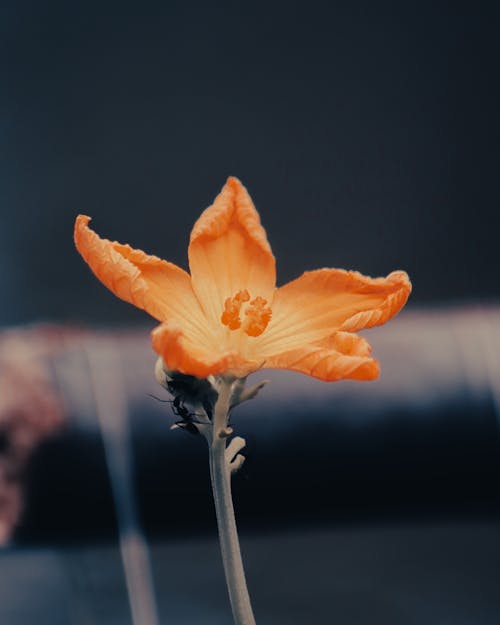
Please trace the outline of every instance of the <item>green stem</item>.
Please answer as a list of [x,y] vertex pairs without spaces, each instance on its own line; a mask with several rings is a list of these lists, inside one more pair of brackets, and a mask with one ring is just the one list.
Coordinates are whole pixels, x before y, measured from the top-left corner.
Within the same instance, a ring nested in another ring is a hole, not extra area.
[[215,407],[212,439],[209,443],[210,472],[218,526],[220,544],[225,574],[235,625],[256,625],[252,610],[245,577],[236,525],[231,492],[231,469],[230,464],[231,458],[226,458],[226,436],[219,436],[227,424],[231,391],[231,385],[229,381],[224,381],[219,393],[219,397]]

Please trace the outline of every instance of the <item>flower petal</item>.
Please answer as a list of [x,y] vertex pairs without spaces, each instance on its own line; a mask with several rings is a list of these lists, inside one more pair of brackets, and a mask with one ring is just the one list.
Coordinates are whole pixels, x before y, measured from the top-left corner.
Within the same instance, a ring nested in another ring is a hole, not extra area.
[[266,359],[264,367],[294,370],[315,377],[324,381],[336,381],[342,379],[365,380],[372,380],[377,378],[379,374],[379,363],[369,355],[371,350],[367,341],[357,335],[346,332],[337,332],[319,344],[300,347],[272,355]]
[[207,333],[207,323],[192,288],[189,274],[175,265],[159,258],[122,244],[101,238],[87,226],[91,217],[80,215],[76,219],[74,236],[76,247],[97,278],[118,297],[146,311],[158,320],[175,319],[197,341],[205,343],[209,340]]
[[246,189],[237,179],[231,176],[211,206],[204,211],[193,227],[188,252],[193,288],[207,317],[215,324],[220,325],[220,319],[226,298],[234,296],[236,292],[247,289],[252,298],[260,296],[270,301],[275,288],[276,275],[274,258],[264,230],[260,223],[260,218]]
[[245,377],[250,373],[258,369],[261,363],[246,360],[236,351],[229,351],[221,352],[192,340],[190,336],[185,334],[180,326],[174,323],[164,322],[152,331],[151,336],[153,348],[163,359],[166,366],[170,369],[201,378],[205,378],[209,375],[226,374],[231,374],[237,377]]
[[258,347],[264,359],[269,354],[293,349],[325,339],[337,330],[355,331],[384,323],[398,312],[406,302],[411,291],[411,284],[406,273],[402,271],[396,271],[383,278],[369,278],[357,272],[351,272],[338,269],[321,269],[305,273],[300,277],[278,289],[274,298],[272,319],[266,331],[258,339]]

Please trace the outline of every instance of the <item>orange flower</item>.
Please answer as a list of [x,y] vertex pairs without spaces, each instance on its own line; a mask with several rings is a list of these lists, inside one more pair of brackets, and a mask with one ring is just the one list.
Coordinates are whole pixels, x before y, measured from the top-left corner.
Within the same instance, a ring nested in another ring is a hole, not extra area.
[[405,271],[396,271],[383,278],[368,278],[357,272],[334,269],[321,269],[308,272],[280,288],[276,288],[275,260],[257,212],[245,188],[236,178],[230,178],[212,205],[204,211],[193,227],[188,252],[191,275],[175,265],[122,244],[102,239],[88,227],[89,217],[79,214],[75,226],[76,247],[97,277],[117,296],[145,310],[162,323],[152,332],[152,345],[169,369],[204,378],[211,374],[227,374],[242,377],[262,367],[296,370],[326,381],[343,379],[370,380],[379,376],[378,362],[370,356],[370,345],[356,331],[385,323],[403,307],[411,291],[411,284]]

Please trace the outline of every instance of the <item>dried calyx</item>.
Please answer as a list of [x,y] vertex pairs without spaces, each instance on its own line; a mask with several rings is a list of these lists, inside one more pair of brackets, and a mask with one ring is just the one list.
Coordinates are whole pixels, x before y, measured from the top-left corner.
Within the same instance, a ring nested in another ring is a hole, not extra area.
[[[159,358],[156,363],[155,374],[157,381],[173,396],[172,407],[176,416],[181,418],[171,427],[184,429],[192,434],[203,433],[206,437],[214,435],[213,428],[215,410],[222,386],[230,388],[227,417],[229,417],[229,411],[240,404],[255,397],[268,381],[264,380],[249,388],[245,388],[246,378],[229,378],[225,376],[209,376],[205,378],[199,378],[176,371],[170,370],[165,367],[163,360]],[[227,426],[227,419],[215,434],[221,438],[226,438],[232,434],[232,428]]]

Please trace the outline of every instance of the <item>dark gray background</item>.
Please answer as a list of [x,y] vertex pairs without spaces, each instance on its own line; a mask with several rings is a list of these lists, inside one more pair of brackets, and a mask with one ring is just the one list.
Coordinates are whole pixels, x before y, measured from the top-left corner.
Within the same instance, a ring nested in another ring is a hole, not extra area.
[[[415,284],[410,306],[484,301],[499,298],[498,260],[500,57],[498,2],[369,2],[246,2],[1,0],[0,13],[0,326],[42,319],[109,323],[147,320],[145,314],[117,300],[97,282],[74,249],[71,230],[78,211],[93,215],[96,231],[184,265],[190,228],[230,174],[242,178],[259,208],[277,259],[280,284],[315,266],[339,266],[375,275],[406,268]],[[409,314],[374,332],[375,354],[382,359],[384,377],[372,385],[324,385],[325,403],[296,402],[296,437],[269,436],[252,421],[245,472],[234,485],[249,581],[259,623],[370,623],[426,625],[491,625],[498,621],[498,444],[494,365],[497,350],[484,315],[470,318],[466,309],[464,325],[446,317],[440,326],[426,320],[427,335]],[[175,458],[162,447],[174,415],[146,395],[147,388],[137,390],[136,413],[139,500],[147,528],[168,528],[199,508],[210,519],[210,539],[180,540],[178,527],[152,549],[161,614],[173,623],[230,622],[209,499],[206,458],[190,439],[169,439]],[[1,552],[2,623],[66,623],[70,611],[75,622],[126,623],[127,609],[121,568],[114,551],[79,548]],[[86,539],[92,542],[113,511],[99,495],[108,487],[98,436],[70,430],[46,448],[34,463],[20,535],[65,537],[53,520],[76,532],[83,518]],[[291,433],[292,424],[274,383],[259,399],[274,419],[260,419],[268,428]],[[201,471],[185,485],[181,469],[158,471],[182,455],[195,454]],[[136,381],[135,359],[143,354],[148,384],[153,358],[144,332],[144,353],[134,347],[120,365]],[[275,534],[270,533],[272,511],[256,486],[273,465]],[[303,440],[310,446],[281,466],[268,451],[274,445],[290,455]],[[83,375],[75,375],[77,396],[92,402]],[[159,411],[156,431],[144,417],[147,405]],[[93,525],[72,502],[76,497],[96,517]],[[367,405],[343,420],[340,414],[364,398]],[[328,420],[314,444],[308,426]],[[307,470],[331,465],[315,483]],[[287,396],[300,386],[286,382]],[[330,498],[312,497],[322,488]],[[397,372],[411,381],[408,391]],[[59,371],[72,372],[65,360]],[[398,407],[396,388],[405,401]]]
[[186,266],[186,246],[192,223],[219,190],[228,175],[236,175],[248,186],[262,217],[278,261],[279,283],[318,266],[340,266],[377,276],[404,267],[414,282],[413,304],[498,297],[499,119],[499,10],[496,2],[301,2],[75,2],[3,0],[0,7],[1,68],[0,259],[0,325],[48,318],[111,322],[145,319],[144,314],[122,304],[98,285],[72,247],[72,224],[78,211],[93,215],[95,229],[103,236],[132,244]]

